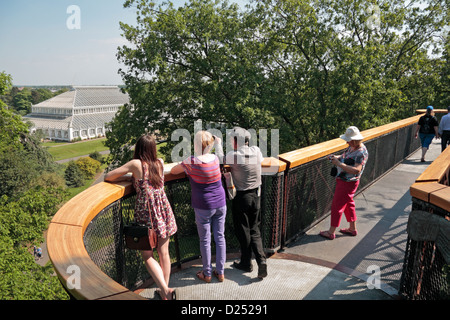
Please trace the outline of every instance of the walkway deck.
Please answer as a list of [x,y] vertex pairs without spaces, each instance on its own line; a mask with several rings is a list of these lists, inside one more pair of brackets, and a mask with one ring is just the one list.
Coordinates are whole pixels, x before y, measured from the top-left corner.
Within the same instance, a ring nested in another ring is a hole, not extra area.
[[[416,152],[355,198],[358,219],[357,226],[359,234],[356,238],[337,234],[336,240],[331,241],[318,236],[319,231],[329,229],[329,217],[312,228],[304,235],[289,244],[284,252],[273,255],[268,261],[268,277],[262,280],[257,279],[256,262],[252,273],[244,273],[231,267],[233,256],[228,258],[225,270],[225,281],[221,284],[215,278],[208,284],[199,281],[194,274],[201,269],[201,262],[197,261],[179,271],[172,274],[170,286],[177,289],[177,299],[182,300],[330,300],[387,300],[398,299],[397,295],[402,269],[407,236],[406,231],[408,216],[411,210],[411,200],[409,188],[415,180],[440,153],[440,141],[433,141],[424,163],[420,162],[421,150]],[[152,299],[159,299],[154,286],[138,291],[140,295]],[[381,288],[369,289],[367,283],[373,283],[374,270],[379,270]],[[341,227],[346,227],[347,223],[343,217]]]

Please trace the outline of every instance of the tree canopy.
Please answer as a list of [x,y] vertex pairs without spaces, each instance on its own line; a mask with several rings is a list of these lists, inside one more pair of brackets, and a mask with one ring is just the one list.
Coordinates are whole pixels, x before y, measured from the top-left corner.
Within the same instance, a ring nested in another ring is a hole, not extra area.
[[[159,5],[149,0],[125,1],[124,7],[135,7],[137,14],[137,25],[121,24],[123,35],[131,44],[118,48],[118,58],[125,66],[120,71],[130,98],[130,104],[123,107],[110,125],[112,130],[107,135],[107,145],[111,151],[110,161],[122,163],[130,159],[132,146],[140,135],[146,131],[155,132],[160,139],[170,139],[173,131],[182,127],[193,133],[194,121],[200,119],[205,123],[220,123],[230,128],[235,125],[255,129],[279,129],[280,153],[334,138],[352,124],[363,130],[415,114],[414,110],[432,104],[445,103],[444,82],[448,83],[448,29],[444,29],[449,10],[447,1],[430,0],[426,2],[391,0],[382,1],[342,0],[335,1],[291,0],[252,0],[245,10],[234,3],[218,0],[192,0],[177,8],[169,1]],[[167,155],[177,142],[169,142],[164,150]]]
[[[39,246],[44,240],[44,232],[47,228],[50,220],[60,206],[67,198],[67,193],[58,180],[55,171],[55,164],[36,136],[29,134],[28,127],[13,110],[9,110],[4,102],[0,100],[0,238],[0,300],[27,299],[64,299],[68,297],[57,279],[53,274],[52,265],[42,267],[34,261],[30,248],[33,245]],[[1,71],[0,76],[0,96],[11,89],[11,76]]]

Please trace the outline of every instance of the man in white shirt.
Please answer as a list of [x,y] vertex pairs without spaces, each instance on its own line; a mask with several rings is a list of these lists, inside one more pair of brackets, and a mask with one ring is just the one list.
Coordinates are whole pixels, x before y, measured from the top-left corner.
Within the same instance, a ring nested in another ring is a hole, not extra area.
[[441,146],[442,150],[440,151],[444,151],[448,144],[450,144],[450,106],[446,108],[448,111],[447,115],[443,116],[440,122],[438,131],[439,135],[441,138]]

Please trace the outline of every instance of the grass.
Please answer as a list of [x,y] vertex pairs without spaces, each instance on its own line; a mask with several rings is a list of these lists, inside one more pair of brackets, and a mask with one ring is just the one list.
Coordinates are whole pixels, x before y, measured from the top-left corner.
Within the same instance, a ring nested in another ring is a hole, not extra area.
[[[47,147],[48,152],[53,156],[54,161],[63,160],[81,156],[86,156],[95,151],[99,152],[108,150],[108,148],[103,144],[106,138],[101,138],[97,139],[89,140],[85,140],[78,142],[73,143],[61,142],[49,142],[43,143],[43,146]],[[86,180],[84,185],[80,187],[76,188],[67,188],[70,194],[70,198],[71,198],[85,190],[90,187],[95,180],[95,179]],[[102,172],[106,169],[106,165],[104,163],[99,170]],[[63,163],[62,172],[62,176],[64,171],[67,166],[67,163]],[[167,143],[163,143],[159,145],[157,147],[158,150]],[[159,154],[160,158],[163,155]]]
[[95,151],[101,152],[102,151],[107,151],[109,148],[103,145],[105,140],[106,142],[106,138],[97,139],[79,142],[73,143],[47,143],[43,145],[48,147],[48,151],[53,157],[55,161],[56,161],[87,155]]

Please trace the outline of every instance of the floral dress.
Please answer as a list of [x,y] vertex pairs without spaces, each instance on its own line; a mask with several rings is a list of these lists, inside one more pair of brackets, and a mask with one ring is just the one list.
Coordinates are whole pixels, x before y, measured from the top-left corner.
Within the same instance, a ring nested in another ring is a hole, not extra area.
[[176,233],[177,227],[174,215],[163,186],[159,187],[154,187],[149,180],[148,163],[142,162],[144,177],[143,179],[133,179],[133,184],[137,194],[135,212],[135,218],[136,222],[150,225],[149,207],[153,225],[153,229],[157,232],[158,237],[163,238],[169,237]]

